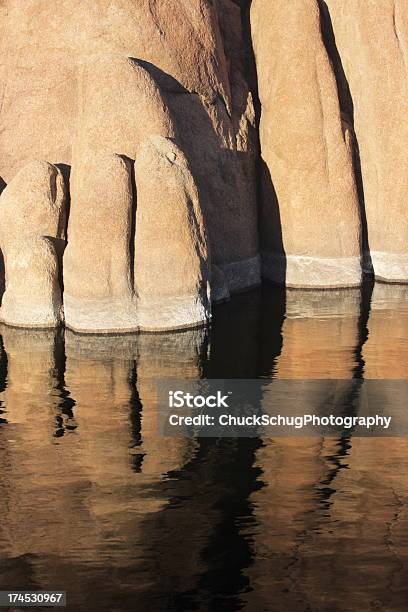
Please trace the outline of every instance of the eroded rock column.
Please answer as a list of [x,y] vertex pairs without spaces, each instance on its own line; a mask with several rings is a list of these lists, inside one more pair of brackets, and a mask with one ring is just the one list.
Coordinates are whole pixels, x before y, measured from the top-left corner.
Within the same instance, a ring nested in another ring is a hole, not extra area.
[[146,330],[179,328],[205,322],[210,318],[209,253],[203,217],[201,211],[198,191],[187,160],[181,150],[169,139],[161,137],[151,137],[141,148],[136,163],[137,206],[135,252],[135,287],[137,298],[137,314],[139,327]]
[[407,177],[408,169],[408,125],[406,119],[408,112],[408,8],[405,0],[383,0],[376,2],[360,2],[356,0],[325,0],[329,10],[337,47],[353,101],[355,129],[360,151],[370,252],[375,274],[378,279],[390,282],[408,282],[408,220],[407,209],[408,187]]
[[83,173],[77,179],[78,190],[71,211],[69,231],[69,241],[64,259],[64,302],[67,326],[75,330],[84,332],[95,331],[101,332],[131,330],[137,327],[133,301],[131,270],[131,251],[130,247],[132,220],[133,194],[131,175],[132,169],[130,163],[118,155],[106,155],[95,158],[93,164],[87,164],[87,173]]
[[[140,328],[153,330],[189,326],[204,322],[210,315],[207,266],[209,257],[198,190],[184,154],[169,138],[174,138],[173,123],[159,88],[153,79],[140,63],[130,58],[109,54],[90,58],[80,71],[79,119],[74,147],[71,186],[72,201],[68,245],[64,261],[66,323],[72,329],[83,332],[132,331]],[[137,157],[139,170],[136,185],[134,181],[133,160]]]
[[336,82],[321,34],[319,9],[316,0],[279,0],[272,2],[256,0],[252,3],[251,24],[256,59],[261,107],[260,134],[262,161],[262,212],[261,223],[264,276],[274,281],[296,287],[337,287],[358,285],[361,280],[361,229],[359,205],[352,164],[352,134],[350,126],[341,119]]
[[21,170],[9,184],[0,197],[0,240],[5,266],[5,292],[3,296],[0,313],[1,320],[10,325],[26,327],[54,327],[63,319],[62,300],[60,281],[60,270],[62,253],[65,246],[65,205],[66,201],[64,181],[60,169],[46,162],[33,162]]
[[138,329],[133,288],[134,219],[136,202],[133,173],[133,162],[137,149],[145,135],[154,132],[173,134],[166,109],[158,88],[151,77],[138,62],[118,54],[97,54],[86,59],[78,69],[78,117],[74,142],[71,181],[71,208],[68,245],[64,259],[64,298],[67,326],[81,332],[98,332],[129,331]]

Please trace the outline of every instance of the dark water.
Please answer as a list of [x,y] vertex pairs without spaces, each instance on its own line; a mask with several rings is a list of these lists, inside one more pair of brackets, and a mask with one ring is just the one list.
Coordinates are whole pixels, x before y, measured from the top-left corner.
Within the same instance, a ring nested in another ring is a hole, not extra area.
[[349,379],[408,378],[408,287],[378,285],[358,290],[320,293],[296,291],[286,293],[268,288],[236,297],[231,303],[217,307],[211,333],[200,330],[172,334],[113,337],[85,337],[66,332],[30,332],[2,327],[0,370],[0,586],[4,589],[65,589],[68,593],[69,610],[110,611],[237,610],[291,612],[404,611],[408,609],[408,440],[404,438],[374,438],[178,439],[156,435],[155,382],[161,378],[338,378]]

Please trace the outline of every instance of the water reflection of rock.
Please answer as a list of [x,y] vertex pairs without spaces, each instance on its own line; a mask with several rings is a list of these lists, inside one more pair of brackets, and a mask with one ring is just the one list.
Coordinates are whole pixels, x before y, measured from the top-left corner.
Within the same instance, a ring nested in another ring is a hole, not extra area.
[[352,446],[327,439],[321,442],[319,449],[310,438],[296,441],[287,439],[278,444],[271,443],[258,451],[258,466],[263,469],[264,488],[252,495],[257,533],[254,543],[254,561],[246,573],[254,590],[245,596],[248,610],[286,609],[295,612],[310,610],[344,612],[404,609],[407,600],[406,565],[408,558],[407,526],[408,522],[406,482],[407,448],[405,440],[353,439]]
[[13,559],[33,555],[62,556],[70,539],[81,536],[81,520],[72,523],[68,518],[71,510],[78,517],[88,513],[81,502],[81,495],[77,495],[83,487],[80,480],[83,476],[78,459],[69,442],[61,448],[55,435],[57,417],[66,423],[74,420],[69,408],[68,394],[62,391],[61,378],[63,374],[59,360],[63,350],[61,333],[57,331],[29,331],[4,327],[1,331],[7,360],[7,375],[5,389],[1,395],[8,425],[0,431],[2,484],[3,492],[0,503],[3,507],[1,527],[2,554]]
[[[254,561],[247,573],[254,590],[245,597],[248,610],[285,609],[292,611],[316,610],[340,612],[363,610],[403,609],[408,595],[406,584],[406,563],[408,559],[408,544],[405,536],[408,522],[406,480],[408,446],[405,438],[375,439],[354,437],[350,439],[308,438],[284,438],[266,439],[257,453],[255,466],[260,468],[265,486],[251,496],[259,532],[254,541]],[[286,317],[283,328],[283,347],[277,362],[277,378],[346,378],[336,389],[347,400],[360,392],[362,378],[405,377],[408,360],[408,347],[405,340],[407,327],[406,289],[376,285],[372,294],[370,285],[359,291],[332,293],[332,307],[328,308],[331,299],[319,302],[319,295],[311,292],[288,292]],[[305,413],[313,407],[315,398],[306,396],[304,400]]]
[[[99,336],[87,337],[66,332],[66,349],[67,361],[66,382],[76,400],[76,407],[82,435],[87,437],[90,467],[93,471],[92,479],[99,479],[101,470],[107,488],[113,484],[106,480],[107,476],[128,479],[127,470],[131,464],[134,470],[145,476],[158,478],[183,464],[193,445],[191,441],[173,438],[158,438],[157,431],[156,387],[158,381],[168,378],[200,378],[202,354],[206,349],[206,333],[202,330],[189,330],[175,334],[112,336]],[[113,446],[112,439],[117,442]]]
[[[165,492],[155,487],[168,471],[180,468],[194,451],[193,441],[158,438],[156,434],[154,384],[156,377],[200,376],[201,353],[205,348],[205,336],[202,331],[190,331],[168,336],[81,337],[67,332],[65,353],[62,336],[53,332],[37,332],[4,328],[3,335],[5,349],[1,357],[4,390],[1,397],[7,415],[8,427],[0,430],[1,500],[0,552],[5,561],[0,572],[2,586],[7,580],[12,588],[23,565],[29,586],[65,583],[72,592],[71,601],[73,606],[86,608],[86,598],[91,596],[87,584],[93,580],[102,584],[99,604],[113,610],[113,593],[122,592],[128,565],[132,566],[132,598],[145,571],[153,575],[155,569],[142,563],[139,542],[142,522],[149,513],[156,513],[168,500]],[[71,423],[61,438],[61,425]],[[110,575],[112,558],[117,574]]]
[[282,326],[285,314],[285,291],[277,287],[265,286],[261,289],[236,296],[231,302],[215,307],[214,318],[210,336],[210,353],[204,369],[204,376],[211,378],[240,378],[249,379],[261,376],[270,377],[275,371],[277,357],[280,353],[282,345]]
[[359,340],[359,325],[362,299],[360,289],[350,289],[337,291],[321,292],[293,290],[287,292],[286,307],[286,316],[282,332],[284,340],[282,351],[277,364],[277,378],[319,379],[326,378],[339,379],[351,377],[356,363],[355,353]]
[[408,349],[407,345],[408,325],[408,285],[389,285],[377,283],[374,288],[371,301],[371,308],[368,326],[368,337],[363,349],[363,356],[365,363],[365,377],[376,379],[394,379],[408,379]]
[[141,423],[142,431],[142,445],[144,456],[142,469],[143,473],[159,476],[172,470],[181,468],[194,452],[195,444],[193,440],[180,438],[165,438],[157,435],[157,383],[165,379],[192,379],[201,378],[202,366],[207,350],[207,335],[204,329],[182,331],[175,334],[141,334],[138,339],[136,372],[137,378],[137,389],[143,407]]
[[[405,300],[384,296],[395,305],[383,308],[376,292],[342,292],[328,310],[309,291],[288,293],[265,288],[216,309],[216,316],[209,340],[201,330],[162,335],[85,337],[66,332],[65,344],[60,334],[3,329],[4,350],[0,352],[0,417],[8,421],[0,430],[0,532],[0,584],[35,586],[68,585],[72,610],[86,610],[141,609],[182,609],[315,610],[346,612],[350,610],[401,609],[408,595],[404,580],[408,550],[406,489],[407,449],[405,440],[291,438],[227,440],[197,440],[167,439],[156,435],[156,380],[161,378],[232,377],[277,377],[346,379],[340,393],[358,392],[364,372],[379,375],[407,363],[407,348],[403,340]],[[383,601],[386,583],[389,600]]]
[[254,562],[252,543],[253,531],[257,529],[250,495],[263,484],[258,481],[260,470],[253,466],[256,451],[260,443],[258,439],[199,439],[194,456],[184,465],[182,470],[173,472],[172,478],[161,483],[158,490],[171,500],[155,515],[146,515],[141,545],[153,560],[152,564],[160,580],[145,585],[144,597],[154,602],[154,610],[241,610],[242,594],[249,588],[249,581],[243,570]]
[[[256,517],[261,527],[259,531],[260,536],[255,538],[256,562],[250,572],[251,578],[257,585],[256,594],[249,600],[254,609],[263,609],[273,592],[276,599],[268,602],[272,609],[282,601],[282,592],[290,591],[292,579],[291,568],[296,562],[298,548],[303,540],[312,537],[318,500],[317,490],[321,481],[326,477],[327,466],[322,456],[323,449],[334,446],[335,442],[320,437],[300,438],[277,438],[265,438],[257,454],[256,464],[261,471],[265,486],[253,495],[253,503],[256,508]],[[308,291],[288,291],[286,297],[286,314],[282,331],[283,343],[276,365],[276,378],[305,380],[322,379],[347,379],[343,381],[328,380],[323,383],[331,392],[339,405],[351,394],[356,391],[353,376],[360,339],[361,306],[362,302],[360,289],[323,293]],[[326,404],[320,405],[320,386],[305,384],[299,414],[328,413]],[[286,597],[290,610],[304,610],[305,600],[296,593]],[[275,396],[276,385],[273,381],[265,388],[265,401]],[[293,406],[287,405],[287,398],[282,397],[279,409],[282,414]]]

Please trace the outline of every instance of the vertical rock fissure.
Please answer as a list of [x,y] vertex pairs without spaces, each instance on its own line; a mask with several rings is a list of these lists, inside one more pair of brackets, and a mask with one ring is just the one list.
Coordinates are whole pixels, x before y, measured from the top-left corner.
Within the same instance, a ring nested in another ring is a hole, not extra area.
[[[65,250],[69,237],[68,233],[69,229],[69,220],[71,205],[71,189],[70,184],[71,170],[71,166],[67,164],[56,164],[56,166],[61,172],[64,178],[66,188],[65,193],[65,215],[61,216],[58,228],[58,235],[65,235],[65,243],[64,250]],[[61,300],[63,303],[64,287],[64,261],[63,252],[62,252],[58,262],[58,272],[61,294]]]
[[135,290],[134,271],[134,267],[136,231],[136,219],[137,197],[137,190],[135,172],[135,160],[129,158],[125,156],[123,156],[129,165],[130,171],[130,178],[132,193],[132,200],[130,224],[129,249],[129,280],[132,294]]
[[354,113],[354,103],[349,84],[343,67],[343,63],[337,46],[329,8],[325,0],[318,0],[320,12],[320,19],[322,39],[332,66],[333,71],[336,81],[340,109],[342,116],[342,120],[349,124],[352,129],[353,147],[353,169],[357,191],[360,209],[361,229],[361,243],[363,258],[363,272],[370,276],[374,273],[370,253],[364,186],[360,155],[360,148],[358,139],[355,128]]
[[262,180],[263,166],[262,151],[260,137],[260,126],[262,111],[262,106],[259,95],[257,68],[251,30],[251,20],[250,15],[252,0],[240,0],[239,4],[241,12],[241,18],[243,38],[245,49],[246,72],[247,82],[252,93],[255,115],[255,123],[256,145],[257,153],[255,159],[256,185],[256,197],[258,225],[258,232],[261,257],[263,248],[262,242],[261,221]]

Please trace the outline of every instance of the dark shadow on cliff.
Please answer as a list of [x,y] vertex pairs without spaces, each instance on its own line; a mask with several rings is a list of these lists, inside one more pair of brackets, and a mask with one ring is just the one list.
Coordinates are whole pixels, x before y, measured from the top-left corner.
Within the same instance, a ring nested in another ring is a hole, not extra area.
[[137,197],[137,190],[135,172],[135,160],[123,155],[119,155],[127,164],[130,170],[130,175],[132,191],[132,197],[131,220],[130,226],[129,249],[129,257],[130,279],[131,289],[134,290],[135,286],[134,274],[135,254],[135,243],[136,221]]
[[[4,392],[7,386],[8,370],[8,360],[4,345],[3,338],[0,334],[0,393]],[[1,413],[1,408],[3,404],[0,400],[0,415]]]
[[60,229],[64,229],[67,242],[68,240],[69,218],[70,213],[71,201],[71,191],[70,187],[71,167],[70,165],[61,163],[54,164],[61,172],[63,177],[66,190],[66,211],[65,218],[60,219],[64,224],[64,228],[58,228]]
[[[256,61],[252,37],[250,16],[251,0],[236,0],[241,9],[242,27],[245,44],[245,51],[247,78],[254,98],[258,155],[256,162],[258,217],[258,233],[260,238],[261,252],[263,256],[268,255],[275,256],[279,264],[274,271],[274,282],[280,285],[286,285],[286,255],[283,243],[282,227],[279,203],[270,170],[263,158],[260,140],[260,124],[262,112],[262,107],[259,96]],[[263,269],[263,278],[269,280],[264,264]]]
[[[257,69],[252,37],[250,16],[250,12],[252,0],[237,0],[236,3],[241,9],[241,21],[245,50],[246,76],[249,86],[254,98],[254,104],[256,116],[256,120],[257,128],[259,128],[259,122],[261,114],[261,105],[259,97]],[[258,149],[260,152],[259,137],[259,129],[257,129],[258,139]]]
[[[158,85],[167,107],[175,129],[175,142],[182,150],[187,158],[198,189],[211,246],[213,263],[242,260],[251,258],[258,254],[257,231],[256,197],[253,176],[253,169],[255,165],[255,154],[222,147],[206,106],[217,118],[217,122],[226,140],[233,140],[234,126],[223,101],[218,95],[212,100],[206,100],[195,91],[189,91],[173,77],[149,62],[132,58],[146,70]],[[223,207],[214,205],[219,201],[223,201]]]
[[262,158],[259,161],[260,204],[259,227],[259,231],[261,238],[262,251],[264,260],[263,267],[263,273],[265,280],[272,281],[266,267],[270,267],[265,259],[272,256],[274,269],[273,276],[273,282],[283,286],[286,282],[287,261],[283,241],[283,233],[281,219],[279,202],[269,168]]
[[362,174],[359,143],[355,130],[354,113],[354,104],[349,84],[344,69],[342,61],[337,45],[329,8],[325,0],[318,0],[320,12],[320,17],[322,37],[326,48],[327,53],[331,62],[337,86],[340,108],[342,115],[342,120],[350,126],[353,137],[353,167],[360,207],[360,215],[362,231],[361,244],[363,259],[363,269],[367,276],[373,276],[373,268],[370,253],[368,229],[365,202],[364,186]]

